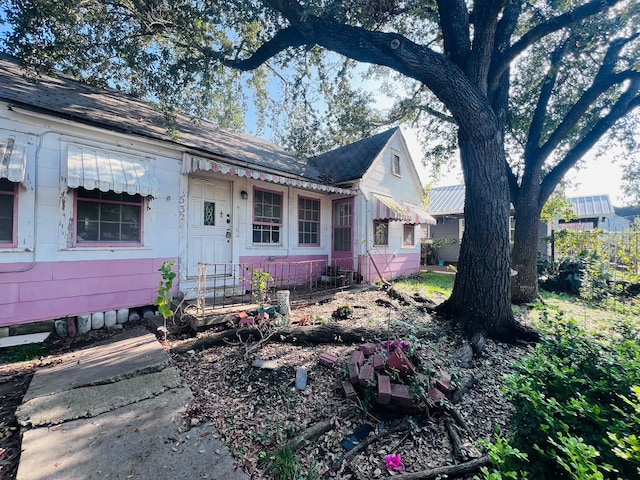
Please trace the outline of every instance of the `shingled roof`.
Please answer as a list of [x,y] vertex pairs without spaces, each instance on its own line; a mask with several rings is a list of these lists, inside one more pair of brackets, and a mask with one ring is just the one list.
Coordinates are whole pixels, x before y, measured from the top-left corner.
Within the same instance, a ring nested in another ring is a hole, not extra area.
[[361,178],[371,166],[373,162],[385,147],[393,135],[395,134],[399,127],[394,128],[365,139],[335,149],[312,158],[309,162],[324,174],[330,176],[337,184]]
[[316,181],[320,180],[320,173],[315,166],[274,144],[255,137],[223,129],[210,122],[203,121],[196,123],[186,116],[178,114],[175,119],[178,137],[174,138],[169,130],[166,118],[153,103],[131,97],[117,90],[96,88],[61,74],[56,76],[27,76],[16,58],[0,53],[0,100],[6,101],[14,107],[53,115],[81,123],[109,129],[113,131],[141,136],[182,146],[190,151],[216,157],[238,166],[250,166]]

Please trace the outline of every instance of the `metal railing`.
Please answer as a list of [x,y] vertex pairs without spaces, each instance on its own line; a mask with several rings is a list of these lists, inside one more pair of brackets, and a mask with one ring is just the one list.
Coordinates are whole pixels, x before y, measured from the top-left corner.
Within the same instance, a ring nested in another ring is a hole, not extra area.
[[351,259],[342,259],[331,261],[325,259],[294,262],[235,263],[198,263],[199,273],[197,278],[195,308],[200,312],[212,308],[258,303],[265,300],[260,298],[260,278],[266,278],[259,273],[267,273],[264,293],[267,301],[275,301],[277,290],[289,290],[291,299],[311,298],[321,293],[343,289],[361,281],[359,269],[348,269],[347,266],[357,264]]

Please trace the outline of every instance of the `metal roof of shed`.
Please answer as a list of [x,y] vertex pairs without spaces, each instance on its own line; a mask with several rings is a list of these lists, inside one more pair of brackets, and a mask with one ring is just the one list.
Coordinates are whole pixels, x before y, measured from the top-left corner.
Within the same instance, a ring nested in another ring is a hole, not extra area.
[[431,189],[428,194],[428,210],[431,215],[460,214],[464,212],[465,190],[464,185],[452,185],[454,186],[436,187]]
[[571,202],[578,217],[590,217],[610,215],[614,215],[615,212],[610,200],[609,195],[584,196],[567,198]]

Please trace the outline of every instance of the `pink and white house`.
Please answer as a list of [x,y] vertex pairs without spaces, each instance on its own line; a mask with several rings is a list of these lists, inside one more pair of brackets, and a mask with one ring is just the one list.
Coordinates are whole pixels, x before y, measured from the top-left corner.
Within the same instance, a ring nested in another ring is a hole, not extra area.
[[166,259],[178,262],[178,293],[191,296],[201,272],[198,264],[279,264],[318,260],[356,272],[365,281],[387,280],[418,272],[420,264],[420,240],[432,219],[420,208],[424,193],[401,131],[396,128],[305,161],[271,143],[250,136],[224,130],[205,122],[198,124],[179,114],[175,119],[177,133],[168,129],[165,117],[153,105],[115,91],[97,89],[63,76],[29,78],[12,57],[0,56],[0,327],[152,304],[155,299],[160,266]]

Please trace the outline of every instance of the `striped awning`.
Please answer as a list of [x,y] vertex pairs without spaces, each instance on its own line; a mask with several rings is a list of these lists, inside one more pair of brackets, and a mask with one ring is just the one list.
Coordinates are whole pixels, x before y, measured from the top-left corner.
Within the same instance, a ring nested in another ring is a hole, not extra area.
[[67,187],[72,188],[82,187],[88,190],[98,189],[103,192],[112,191],[116,193],[126,193],[132,195],[138,194],[144,197],[150,196],[158,197],[160,189],[151,165],[147,159],[140,157],[136,157],[110,151],[96,149],[86,146],[79,146],[70,144],[68,148],[67,161]]
[[374,206],[373,219],[379,220],[399,221],[412,224],[435,224],[436,220],[425,211],[417,206],[407,203],[401,204],[391,197],[374,193]]
[[412,223],[419,224],[428,224],[435,225],[437,221],[423,209],[417,206],[408,203],[404,203],[406,207],[412,215]]
[[14,183],[24,183],[26,170],[26,146],[16,144],[14,137],[0,139],[0,178],[5,178]]
[[411,222],[412,217],[408,210],[406,209],[392,198],[384,195],[373,193],[374,200],[374,207],[373,218],[376,220],[385,220],[394,221]]
[[182,174],[187,174],[199,171],[210,171],[216,173],[235,176],[278,184],[291,186],[304,189],[347,195],[355,195],[353,190],[310,180],[298,178],[292,178],[286,175],[265,172],[255,168],[240,167],[225,163],[220,161],[198,157],[184,153],[183,158]]

